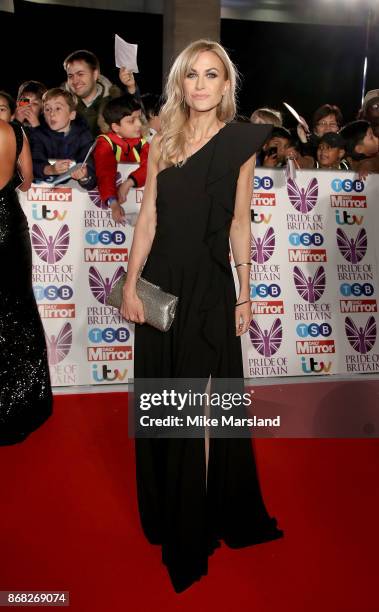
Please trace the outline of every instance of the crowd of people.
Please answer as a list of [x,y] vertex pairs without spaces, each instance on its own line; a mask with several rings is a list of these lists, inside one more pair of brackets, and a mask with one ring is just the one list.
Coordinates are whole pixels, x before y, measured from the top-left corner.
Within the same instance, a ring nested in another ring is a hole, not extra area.
[[[8,92],[0,91],[0,118],[7,122],[15,122],[21,124],[29,140],[32,153],[34,180],[54,183],[72,179],[85,189],[91,190],[97,185],[102,200],[110,206],[114,220],[120,222],[124,214],[123,206],[130,188],[145,186],[149,145],[154,134],[160,131],[160,111],[163,101],[159,94],[141,94],[131,71],[126,68],[119,68],[119,85],[112,84],[101,72],[98,58],[91,51],[79,50],[70,54],[63,64],[68,79],[60,86],[49,90],[43,83],[33,80],[21,83],[15,100]],[[237,120],[274,126],[271,135],[257,156],[257,166],[280,169],[291,159],[298,169],[327,169],[350,170],[357,172],[360,178],[366,178],[369,173],[379,172],[379,89],[367,92],[356,120],[345,125],[341,111],[335,104],[325,104],[314,111],[310,129],[303,118],[294,132],[284,126],[281,112],[271,108],[258,108],[248,117],[238,116]],[[117,164],[121,162],[135,163],[139,166],[120,186],[116,186]]]

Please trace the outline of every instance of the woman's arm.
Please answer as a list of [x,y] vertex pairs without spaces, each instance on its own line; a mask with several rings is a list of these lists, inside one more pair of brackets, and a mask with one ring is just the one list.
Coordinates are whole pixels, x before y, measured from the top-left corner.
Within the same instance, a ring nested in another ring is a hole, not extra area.
[[157,188],[156,181],[158,170],[158,164],[161,153],[160,148],[160,137],[155,136],[151,142],[148,159],[146,183],[140,210],[134,232],[133,240],[128,265],[127,276],[123,291],[123,301],[121,309],[122,316],[129,321],[143,323],[145,319],[144,316],[142,303],[136,293],[136,283],[142,268],[151,249],[156,230],[156,204]]
[[33,180],[33,167],[31,153],[29,143],[24,133],[23,140],[23,146],[20,154],[18,160],[18,167],[24,180],[22,184],[17,188],[24,192],[29,189]]
[[[235,265],[251,262],[251,205],[253,178],[255,163],[255,154],[241,166],[237,185],[234,215],[231,226],[230,233],[230,241]],[[236,335],[240,335],[244,333],[248,330],[251,319],[250,288],[250,265],[245,266],[239,266],[236,268],[238,276],[240,289],[237,304],[242,304],[235,307],[235,313]]]

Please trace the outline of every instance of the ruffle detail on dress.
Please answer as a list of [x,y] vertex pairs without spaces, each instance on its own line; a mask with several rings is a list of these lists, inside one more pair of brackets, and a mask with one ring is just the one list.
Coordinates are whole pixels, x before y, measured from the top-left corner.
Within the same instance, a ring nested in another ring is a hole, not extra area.
[[[205,241],[209,248],[212,257],[217,263],[228,271],[230,270],[228,241],[231,222],[233,218],[238,177],[241,166],[254,154],[260,149],[269,136],[272,130],[271,126],[265,125],[256,125],[236,122],[227,125],[221,130],[214,142],[213,151],[209,165],[206,182],[206,191],[211,201],[209,214],[205,237]],[[228,246],[225,252],[225,242]]]
[[229,282],[231,271],[229,252],[229,236],[231,223],[233,219],[237,184],[240,168],[253,154],[260,149],[271,133],[271,126],[265,125],[256,125],[236,122],[228,124],[222,129],[214,140],[213,149],[208,169],[206,183],[206,192],[210,200],[210,206],[204,240],[209,250],[213,265],[210,272],[208,288],[203,297],[200,307],[200,313],[203,318],[202,323],[205,338],[210,346],[214,346],[214,341],[210,335],[206,333],[206,316],[219,302],[223,297],[225,282]]

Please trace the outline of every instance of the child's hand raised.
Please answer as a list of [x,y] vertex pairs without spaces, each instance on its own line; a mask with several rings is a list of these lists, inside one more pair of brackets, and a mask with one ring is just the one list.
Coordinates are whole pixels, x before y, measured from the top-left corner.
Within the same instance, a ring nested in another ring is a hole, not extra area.
[[112,215],[112,219],[117,223],[119,223],[124,224],[125,220],[124,221],[125,213],[125,212],[122,206],[116,201],[115,201],[110,204],[111,213]]
[[121,183],[118,189],[118,200],[120,204],[126,202],[128,194],[130,189],[134,184],[132,180],[131,179],[127,179],[127,180]]
[[135,80],[133,72],[124,67],[122,67],[119,71],[119,76],[120,80],[127,88],[130,94],[134,94],[136,90],[136,87]]

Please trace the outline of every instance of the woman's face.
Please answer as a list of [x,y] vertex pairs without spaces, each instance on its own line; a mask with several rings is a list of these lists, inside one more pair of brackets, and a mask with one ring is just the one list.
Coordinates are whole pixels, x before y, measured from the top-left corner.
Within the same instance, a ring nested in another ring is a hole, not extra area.
[[1,96],[0,97],[0,119],[1,119],[6,122],[10,122],[12,117],[12,115],[8,101],[5,97]]
[[202,51],[198,56],[185,76],[183,84],[184,94],[186,103],[191,110],[199,112],[205,112],[217,107],[221,101],[223,94],[227,91],[230,86],[230,82],[226,77],[224,64],[214,52],[210,51]]
[[336,118],[335,114],[330,114],[325,117],[319,120],[314,129],[315,134],[320,137],[329,132],[333,132],[335,133],[339,132],[339,127]]

